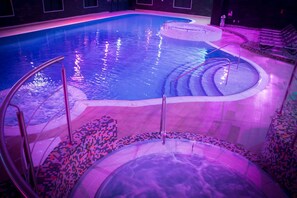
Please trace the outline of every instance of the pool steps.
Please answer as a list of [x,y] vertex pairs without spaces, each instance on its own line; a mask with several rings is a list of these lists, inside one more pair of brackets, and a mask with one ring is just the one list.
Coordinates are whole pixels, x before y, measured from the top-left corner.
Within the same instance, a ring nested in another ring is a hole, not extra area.
[[222,91],[221,93],[216,85],[216,83],[214,77],[217,71],[222,68],[225,67],[226,67],[226,62],[222,62],[206,69],[203,74],[201,78],[200,79],[200,83],[202,88],[208,97],[209,96],[223,96]]
[[[198,68],[192,72],[178,79],[179,77],[192,69],[202,64],[201,62],[187,63],[176,68],[168,75],[163,88],[163,92],[166,96],[170,97],[175,96],[193,96],[197,95],[214,96],[222,96],[223,94],[219,89],[214,81],[214,77],[218,71],[222,68],[227,66],[225,60],[211,60],[200,66],[205,69],[201,72]],[[208,83],[212,81],[214,83]]]

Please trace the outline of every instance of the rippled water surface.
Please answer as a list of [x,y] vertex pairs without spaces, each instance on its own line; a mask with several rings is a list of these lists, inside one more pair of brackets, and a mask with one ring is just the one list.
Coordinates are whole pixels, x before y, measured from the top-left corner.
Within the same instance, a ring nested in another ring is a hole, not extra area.
[[243,175],[240,175],[231,169],[229,169],[217,162],[212,162],[203,157],[196,155],[172,154],[154,154],[148,155],[138,158],[123,165],[107,178],[98,190],[96,196],[97,197],[229,197],[227,198],[234,197],[265,197],[265,195],[252,183]]
[[[167,21],[181,21],[188,22],[188,20],[175,18],[147,15],[138,15],[134,14],[102,20],[57,28],[0,39],[0,80],[0,90],[9,89],[20,77],[42,63],[57,56],[65,56],[63,64],[66,68],[69,84],[85,92],[88,99],[110,99],[133,100],[157,98],[161,97],[168,77],[175,78],[179,74],[177,68],[189,69],[196,66],[211,57],[226,57],[235,62],[236,58],[231,55],[221,51],[206,55],[215,48],[203,42],[195,42],[183,41],[162,37],[159,33],[162,24]],[[42,87],[61,84],[60,64],[39,73],[26,83],[32,88],[37,87],[39,92]],[[248,85],[243,85],[244,89],[253,85],[257,79],[253,77]],[[178,95],[189,95],[182,91]],[[249,82],[249,78],[243,82]]]

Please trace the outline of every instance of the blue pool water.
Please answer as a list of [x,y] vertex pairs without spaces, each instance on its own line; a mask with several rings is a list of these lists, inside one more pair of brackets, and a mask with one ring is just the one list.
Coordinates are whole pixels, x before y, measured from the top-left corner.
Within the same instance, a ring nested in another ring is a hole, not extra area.
[[239,174],[217,162],[212,162],[198,155],[189,155],[174,153],[170,154],[153,154],[144,156],[131,161],[121,166],[108,177],[97,191],[96,197],[229,197],[266,197],[261,190],[260,190],[244,176]]
[[[233,62],[237,62],[236,57],[222,51],[218,51],[212,54],[208,55],[215,48],[203,42],[196,42],[184,41],[162,37],[159,33],[162,24],[167,21],[180,21],[189,22],[189,20],[176,18],[147,15],[134,14],[124,16],[78,24],[10,37],[0,39],[0,90],[8,89],[25,74],[42,63],[57,56],[65,56],[63,64],[66,68],[68,81],[70,85],[83,91],[88,99],[95,100],[106,99],[129,100],[160,98],[164,92],[168,96],[209,95],[230,95],[242,92],[254,86],[259,81],[259,75],[256,69],[244,60],[240,60],[240,75],[233,73],[227,86],[223,86],[226,78],[226,66],[222,63],[218,64],[210,63],[182,79],[177,83],[172,83],[173,87],[167,86],[186,70],[195,67],[209,58],[218,57],[228,58]],[[53,90],[61,84],[60,63],[41,72],[28,81],[27,85],[33,93],[49,90]],[[235,70],[232,64],[231,71]],[[241,81],[241,76],[246,77]]]

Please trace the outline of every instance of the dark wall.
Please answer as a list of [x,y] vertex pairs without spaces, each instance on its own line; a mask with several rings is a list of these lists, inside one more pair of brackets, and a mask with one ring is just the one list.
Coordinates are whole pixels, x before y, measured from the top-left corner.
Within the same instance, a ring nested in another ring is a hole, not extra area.
[[252,0],[254,1],[248,0],[240,0],[242,1],[234,0],[226,0],[228,1],[224,1],[223,10],[223,11],[227,18],[226,19],[226,23],[229,24],[242,25],[252,27],[257,27],[260,25],[262,9],[262,4],[261,0]]
[[223,5],[224,1],[222,0],[213,0],[213,4],[211,16],[211,24],[213,25],[217,25],[218,27],[220,23],[220,19],[222,15],[223,11],[222,12],[223,8]]
[[251,27],[256,27],[260,28],[262,27],[278,29],[282,28],[289,24],[294,24],[296,27],[297,13],[297,0],[239,0],[214,0],[218,2],[217,3],[216,8],[213,9],[212,18],[216,23],[215,25],[219,25],[217,24],[218,12],[221,15],[225,14],[227,18],[226,19],[226,24],[231,24],[244,26]]
[[[14,11],[14,16],[6,17],[0,17],[0,27],[9,26],[55,19],[108,11],[114,11],[132,9],[141,9],[162,11],[207,16],[211,16],[211,24],[219,26],[220,18],[224,13],[227,17],[226,20],[226,24],[231,24],[252,27],[282,28],[289,24],[294,24],[297,28],[297,0],[213,0],[192,0],[192,9],[187,9],[173,8],[174,0],[98,0],[99,7],[89,8],[83,8],[83,0],[64,0],[64,11],[44,13],[43,10],[42,0],[12,0]],[[191,0],[175,0],[178,5],[187,5]],[[135,2],[145,3],[153,2],[153,5],[140,5]],[[1,7],[0,12],[5,11],[2,5]],[[11,0],[5,0],[5,2],[9,2]]]
[[[190,14],[196,15],[207,16],[211,16],[213,1],[214,0],[192,0],[192,7],[191,9],[187,9],[173,8],[173,6],[174,0],[153,0],[153,5],[141,5],[136,3],[137,0],[134,0],[134,4],[136,9],[154,10],[161,11]],[[151,0],[138,0],[138,2],[146,3],[147,2],[151,2]],[[181,1],[183,0],[179,0]]]
[[12,0],[14,11],[14,16],[8,17],[0,17],[0,27],[16,25],[28,23],[37,22],[54,19],[61,18],[69,17],[94,13],[97,13],[105,11],[111,11],[124,10],[129,9],[129,0],[98,0],[98,7],[88,8],[83,8],[83,0],[64,0],[64,11],[44,13],[43,8],[42,0]]
[[264,27],[281,28],[289,24],[294,24],[296,28],[297,26],[297,0],[269,0],[271,1],[266,0],[262,0],[263,4],[262,9],[263,11],[261,17],[263,24]]

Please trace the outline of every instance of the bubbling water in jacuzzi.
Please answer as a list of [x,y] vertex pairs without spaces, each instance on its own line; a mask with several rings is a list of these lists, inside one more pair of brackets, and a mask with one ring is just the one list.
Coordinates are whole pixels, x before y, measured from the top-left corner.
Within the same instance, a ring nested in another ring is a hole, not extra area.
[[237,173],[217,162],[208,160],[207,159],[196,154],[192,155],[188,155],[176,153],[159,153],[148,155],[138,158],[123,165],[107,178],[98,190],[95,197],[265,197],[265,195],[252,183],[244,176]]

